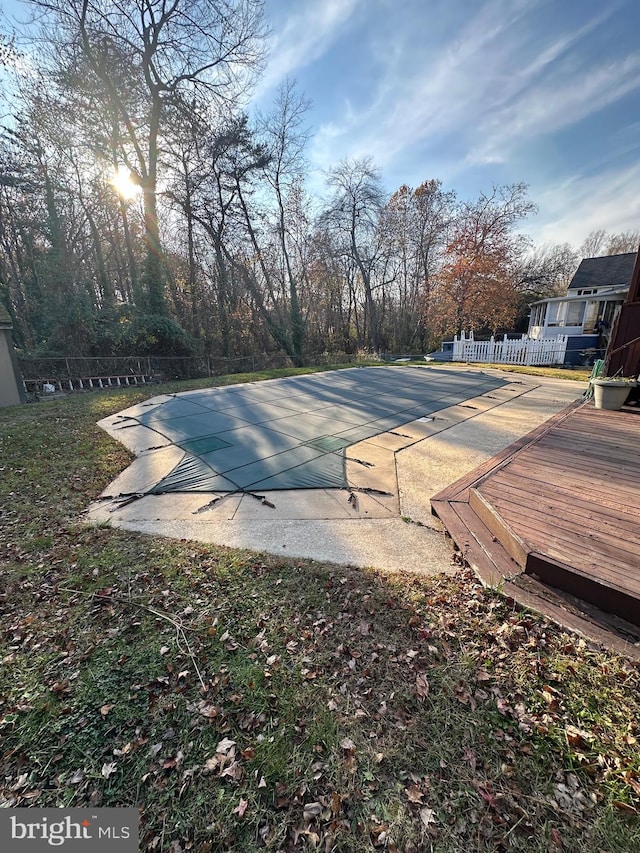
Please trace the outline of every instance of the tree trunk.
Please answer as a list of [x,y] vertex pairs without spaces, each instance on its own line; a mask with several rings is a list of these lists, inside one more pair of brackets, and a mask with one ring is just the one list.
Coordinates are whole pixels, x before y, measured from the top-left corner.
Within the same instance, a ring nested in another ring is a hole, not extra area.
[[162,315],[166,314],[165,289],[165,273],[161,247],[158,216],[157,201],[158,136],[162,107],[159,95],[155,92],[150,121],[147,174],[142,181],[146,254],[143,277],[148,313]]

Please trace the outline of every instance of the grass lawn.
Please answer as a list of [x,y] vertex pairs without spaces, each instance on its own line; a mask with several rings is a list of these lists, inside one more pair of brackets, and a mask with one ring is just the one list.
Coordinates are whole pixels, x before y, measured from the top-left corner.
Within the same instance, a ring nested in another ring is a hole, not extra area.
[[[129,453],[95,426],[97,420],[167,388],[99,392],[0,410],[0,617],[3,642],[0,699],[1,800],[4,806],[138,806],[141,817],[141,851],[377,851],[640,851],[640,680],[638,667],[615,655],[590,650],[584,642],[482,587],[463,566],[456,577],[382,576],[373,572],[151,537],[81,524],[81,511],[130,462]],[[251,379],[256,375],[171,385],[172,391]]]

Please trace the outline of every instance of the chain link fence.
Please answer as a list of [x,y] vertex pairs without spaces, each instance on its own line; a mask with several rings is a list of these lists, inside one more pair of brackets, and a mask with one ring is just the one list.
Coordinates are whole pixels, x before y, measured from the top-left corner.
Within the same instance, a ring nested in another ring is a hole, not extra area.
[[[42,358],[22,356],[17,359],[27,392],[36,394],[88,390],[109,387],[118,387],[176,380],[195,379],[238,373],[253,373],[263,370],[292,367],[293,363],[289,357],[283,354],[258,354],[249,356],[230,358],[215,356],[173,357],[150,356],[102,357],[74,357]],[[327,366],[356,362],[357,356],[343,352],[331,353],[326,352],[305,358],[305,366]]]

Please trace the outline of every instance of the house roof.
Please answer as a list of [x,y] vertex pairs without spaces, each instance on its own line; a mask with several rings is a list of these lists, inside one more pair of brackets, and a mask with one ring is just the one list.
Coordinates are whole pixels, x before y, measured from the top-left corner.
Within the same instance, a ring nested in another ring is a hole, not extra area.
[[618,301],[623,304],[628,292],[628,285],[613,287],[601,290],[597,293],[588,296],[580,295],[577,292],[573,293],[569,292],[564,296],[546,298],[529,303],[530,307],[541,304],[548,304],[553,303],[586,301],[593,302]]
[[633,252],[622,254],[589,258],[582,260],[569,285],[568,291],[576,289],[587,289],[608,286],[629,286],[637,253]]

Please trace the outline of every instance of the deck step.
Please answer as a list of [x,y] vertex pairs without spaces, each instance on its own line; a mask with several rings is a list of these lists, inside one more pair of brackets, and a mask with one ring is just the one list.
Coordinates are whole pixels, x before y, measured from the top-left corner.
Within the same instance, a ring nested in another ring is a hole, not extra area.
[[478,489],[471,487],[469,491],[469,506],[517,565],[522,569],[526,568],[528,554],[532,549],[519,537],[485,496],[480,493]]
[[561,592],[557,595],[546,585],[531,576],[523,574],[514,581],[505,583],[502,589],[503,595],[511,598],[520,605],[543,615],[562,627],[576,632],[589,640],[606,646],[620,654],[625,655],[640,663],[640,645],[638,632],[635,626],[600,610],[579,599],[575,599]]
[[464,558],[486,586],[499,587],[506,578],[510,578],[522,571],[521,567],[516,563],[503,547],[496,537],[466,502],[433,501],[432,505],[434,513],[442,522]]
[[640,596],[632,591],[612,584],[609,579],[607,583],[601,582],[592,574],[587,574],[548,555],[532,551],[528,556],[525,570],[527,574],[537,578],[543,583],[553,588],[565,591],[596,606],[601,610],[615,614],[636,626],[640,626]]

